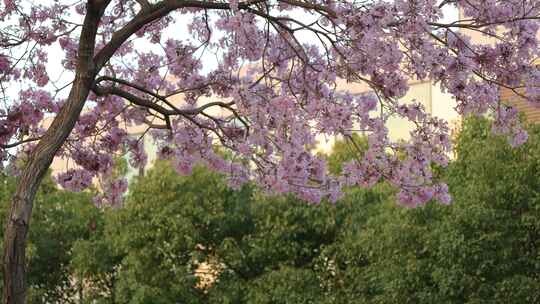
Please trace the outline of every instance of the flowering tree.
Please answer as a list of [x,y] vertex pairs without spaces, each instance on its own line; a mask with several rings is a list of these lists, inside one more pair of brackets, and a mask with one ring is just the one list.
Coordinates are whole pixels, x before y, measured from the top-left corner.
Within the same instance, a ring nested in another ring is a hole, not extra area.
[[[95,202],[118,205],[127,182],[111,177],[114,154],[130,152],[133,166],[144,166],[146,158],[140,139],[129,137],[126,127],[144,126],[143,136],[151,136],[158,146],[162,157],[171,159],[180,173],[189,173],[194,163],[201,162],[228,175],[233,186],[252,179],[270,191],[296,193],[299,197],[316,202],[325,197],[336,200],[343,185],[371,186],[382,178],[400,188],[399,201],[410,207],[435,199],[447,204],[450,200],[446,186],[432,178],[431,165],[446,165],[450,147],[447,122],[428,115],[420,104],[403,104],[397,101],[408,91],[408,79],[432,80],[455,97],[459,114],[494,112],[494,132],[508,134],[512,145],[522,144],[528,137],[518,123],[516,110],[499,103],[498,89],[505,86],[533,102],[538,102],[540,75],[530,64],[538,55],[539,2],[535,0],[413,0],[380,1],[282,0],[155,0],[36,1],[4,0],[0,8],[0,81],[3,104],[0,121],[0,141],[3,164],[16,162],[19,179],[6,227],[4,246],[4,303],[23,303],[25,299],[24,265],[25,245],[34,196],[41,180],[55,156],[70,157],[78,166],[56,177],[61,186],[79,191],[89,186],[96,176],[101,176],[103,193]],[[357,130],[368,135],[369,149],[344,166],[340,176],[328,175],[323,159],[311,152],[318,135],[350,137]],[[395,115],[415,123],[409,142],[396,143],[389,140],[385,121]],[[444,8],[459,5],[463,10],[465,19],[445,24],[441,16]],[[460,29],[476,31],[495,39],[493,45],[475,45]],[[57,69],[72,77],[69,83],[54,81],[47,62],[63,57]],[[368,86],[371,93],[356,95],[340,88],[339,79]],[[216,150],[218,146],[231,152],[226,159]],[[50,116],[53,122],[45,128],[44,120]],[[181,97],[182,104],[170,101]]]

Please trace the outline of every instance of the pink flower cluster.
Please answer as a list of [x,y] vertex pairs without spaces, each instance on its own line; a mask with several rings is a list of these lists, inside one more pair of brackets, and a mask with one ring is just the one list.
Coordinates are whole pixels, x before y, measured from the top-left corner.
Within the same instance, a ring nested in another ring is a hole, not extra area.
[[[103,195],[95,199],[99,205],[107,201],[118,207],[127,188],[127,180],[110,178],[115,158],[128,154],[131,166],[143,168],[147,162],[143,136],[150,136],[159,147],[159,155],[170,160],[181,174],[189,174],[195,164],[202,163],[227,175],[234,186],[253,180],[271,193],[294,193],[307,200],[317,202],[325,198],[337,200],[343,187],[356,185],[369,187],[383,180],[400,188],[398,198],[405,206],[418,206],[432,200],[449,203],[448,189],[432,172],[432,166],[447,166],[451,149],[448,123],[428,114],[421,104],[402,100],[408,91],[410,80],[431,81],[457,100],[456,111],[463,115],[492,115],[494,132],[507,135],[512,146],[523,144],[527,138],[515,109],[500,103],[500,87],[512,89],[535,105],[540,101],[540,72],[530,63],[540,55],[537,38],[540,22],[540,7],[537,0],[484,1],[478,0],[438,1],[434,0],[358,1],[268,1],[263,5],[257,1],[154,2],[148,7],[141,1],[113,0],[103,13],[96,34],[95,53],[108,48],[111,43],[133,28],[133,33],[117,46],[113,56],[99,67],[84,109],[58,156],[72,159],[77,167],[56,177],[60,185],[76,191],[89,187],[96,178],[102,180]],[[4,108],[0,110],[0,144],[7,147],[16,140],[43,135],[42,121],[69,103],[61,88],[47,72],[48,58],[61,55],[48,52],[48,47],[57,43],[61,50],[63,68],[76,73],[79,48],[79,28],[88,9],[82,3],[73,8],[62,2],[27,7],[14,0],[6,0],[0,7],[0,85],[22,88],[17,98],[3,92]],[[368,141],[368,151],[358,151],[358,157],[345,165],[342,176],[328,174],[324,157],[314,152],[319,139],[333,137],[349,138],[355,131],[365,135]],[[409,141],[390,140],[386,122],[395,116],[412,122]],[[465,19],[450,23],[443,22],[444,7],[457,5],[463,10]],[[493,44],[479,44],[469,38],[467,30],[495,39]],[[186,37],[177,34],[178,20],[187,21]],[[367,87],[362,93],[342,86],[346,82]],[[128,133],[133,127],[143,131],[134,136]],[[9,154],[7,148],[1,154],[5,161]],[[183,104],[173,103],[172,99],[183,99]]]

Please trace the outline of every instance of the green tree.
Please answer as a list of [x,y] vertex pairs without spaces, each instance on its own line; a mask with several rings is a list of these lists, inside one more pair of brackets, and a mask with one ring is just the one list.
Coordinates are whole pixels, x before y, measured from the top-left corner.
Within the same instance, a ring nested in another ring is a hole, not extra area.
[[[516,150],[508,145],[505,138],[492,135],[488,121],[483,119],[470,119],[465,125],[460,135],[457,146],[457,159],[452,165],[448,174],[448,181],[456,201],[444,224],[439,227],[441,239],[438,254],[441,265],[437,277],[446,278],[445,291],[452,294],[460,294],[456,301],[463,299],[476,303],[489,301],[503,303],[540,303],[540,297],[540,238],[540,126],[529,126],[529,142]],[[461,277],[461,284],[456,284],[457,277]]]
[[[41,186],[36,199],[36,204],[32,227],[29,232],[29,244],[27,253],[29,290],[28,303],[72,303],[82,287],[78,283],[72,275],[71,263],[73,244],[80,239],[90,238],[94,232],[92,228],[94,223],[102,217],[102,213],[91,203],[91,193],[74,193],[61,190],[55,187],[49,175]],[[2,176],[0,180],[1,185],[0,192],[0,221],[4,226],[7,215],[9,200],[14,190],[15,182],[13,178]]]
[[[340,226],[355,225],[367,218],[367,208],[383,197],[368,191],[356,189],[340,204],[323,203],[319,205],[311,205],[289,196],[277,197],[265,195],[248,185],[237,191],[229,189],[224,177],[198,166],[192,176],[178,176],[167,162],[158,162],[145,176],[138,177],[122,209],[107,211],[102,237],[82,240],[75,244],[73,263],[77,275],[86,279],[94,289],[87,288],[85,299],[107,303],[173,303],[181,298],[183,303],[320,303],[321,299],[331,296],[328,273],[332,263],[322,252],[337,240]],[[200,277],[194,275],[203,262],[218,270],[212,284],[202,289]],[[359,212],[349,212],[352,206]],[[362,206],[359,200],[369,202]]]
[[366,138],[362,137],[356,133],[353,133],[349,139],[345,140],[337,140],[333,145],[330,154],[326,156],[328,167],[329,172],[333,174],[337,175],[341,173],[343,163],[350,160],[361,157],[363,152],[363,151],[367,150],[368,144]]
[[432,204],[416,209],[396,208],[393,199],[389,199],[370,215],[365,226],[360,229],[343,227],[344,238],[336,242],[332,251],[338,266],[336,275],[342,277],[342,289],[335,292],[342,296],[341,302],[357,300],[362,303],[540,303],[540,257],[538,253],[540,242],[540,203],[539,199],[540,177],[538,169],[540,165],[540,133],[538,127],[531,127],[529,143],[518,149],[512,149],[504,138],[492,135],[488,122],[481,119],[470,119],[465,123],[457,142],[457,158],[450,166],[446,178],[453,193],[454,203],[449,207]]
[[[119,303],[170,303],[180,299],[187,303],[198,303],[202,301],[213,303],[318,303],[324,298],[332,298],[329,281],[334,279],[330,274],[333,261],[322,253],[338,239],[342,226],[352,225],[358,228],[366,221],[370,210],[387,195],[388,190],[376,192],[352,188],[344,201],[336,205],[325,202],[319,205],[311,205],[289,196],[276,197],[265,195],[248,185],[235,192],[227,186],[224,177],[199,167],[189,176],[179,177],[167,162],[158,162],[146,175],[138,178],[131,189],[124,208],[108,214],[105,232],[106,246],[99,246],[87,240],[82,248],[100,248],[109,256],[106,260],[113,263],[90,276],[114,278],[113,289],[107,293]],[[213,283],[205,289],[197,288],[202,282],[194,274],[201,263],[208,263],[219,271]],[[80,261],[86,261],[87,267],[81,267],[87,275],[102,262],[91,260],[104,255],[92,252],[89,256],[81,253]],[[354,156],[347,148],[330,155],[336,167],[341,162]],[[360,138],[355,137],[355,141],[362,143]]]
[[[79,269],[96,280],[111,279],[113,281],[100,286],[108,286],[107,296],[110,302],[123,303],[174,303],[180,299],[185,303],[200,303],[205,296],[203,290],[197,286],[199,280],[194,274],[199,264],[208,260],[215,248],[217,243],[227,235],[240,233],[249,227],[249,219],[241,207],[243,201],[250,198],[250,188],[246,187],[239,191],[233,191],[227,186],[222,177],[198,167],[191,176],[185,177],[178,176],[167,162],[159,162],[144,176],[136,179],[123,209],[108,211],[104,233],[105,244],[100,240],[91,240],[79,243],[80,248]],[[93,248],[100,251],[88,256],[83,248]],[[107,266],[99,268],[106,261]]]

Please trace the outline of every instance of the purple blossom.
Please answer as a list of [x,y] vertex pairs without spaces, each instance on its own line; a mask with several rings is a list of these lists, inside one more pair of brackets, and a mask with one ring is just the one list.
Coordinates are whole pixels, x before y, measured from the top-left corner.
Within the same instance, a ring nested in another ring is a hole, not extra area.
[[[520,88],[523,84],[525,99],[538,105],[540,73],[529,64],[540,55],[537,37],[539,8],[536,1],[490,1],[474,0],[446,2],[431,0],[404,1],[306,1],[272,3],[269,10],[262,12],[256,5],[237,0],[225,1],[221,10],[188,5],[133,29],[133,34],[111,49],[111,42],[120,37],[119,30],[146,13],[141,5],[121,0],[111,2],[98,23],[95,44],[80,53],[80,29],[63,21],[74,20],[81,24],[88,8],[82,3],[73,8],[61,2],[24,7],[15,1],[5,0],[0,21],[8,31],[0,58],[0,81],[3,87],[21,88],[17,94],[6,96],[0,112],[0,144],[7,145],[22,138],[38,138],[56,130],[45,123],[46,119],[63,115],[62,108],[76,110],[75,127],[55,155],[72,159],[79,168],[59,175],[57,181],[65,187],[79,191],[91,185],[94,176],[103,181],[102,194],[95,202],[120,205],[128,181],[111,179],[114,158],[129,153],[132,166],[145,167],[147,159],[142,140],[135,140],[128,135],[134,127],[159,145],[160,156],[170,160],[180,174],[189,174],[197,163],[228,175],[231,185],[237,187],[250,180],[256,181],[270,193],[292,192],[315,203],[326,197],[334,201],[339,198],[342,186],[370,187],[384,180],[400,189],[398,196],[404,205],[414,207],[432,200],[451,202],[447,187],[438,181],[431,169],[433,165],[447,166],[452,149],[448,123],[428,114],[421,100],[405,104],[401,99],[408,92],[411,79],[433,83],[455,98],[460,115],[493,115],[493,132],[507,136],[511,145],[518,146],[528,140],[516,109],[501,105],[499,87]],[[366,136],[369,148],[345,166],[341,176],[330,176],[323,159],[313,151],[318,139],[335,136],[346,138],[359,131]],[[73,97],[62,93],[62,86],[46,71],[52,56],[58,56],[65,70],[85,80],[84,103],[73,107]],[[387,122],[394,117],[403,118],[413,123],[409,140],[396,142],[390,138]],[[465,19],[444,25],[443,6],[455,4],[462,8]],[[176,18],[187,19],[189,40],[168,35]],[[318,18],[317,24],[303,26],[291,20],[299,8]],[[500,38],[488,46],[472,40],[462,28]],[[94,60],[88,69],[80,70],[81,60],[89,53]],[[47,46],[56,43],[61,47],[58,53],[49,53]],[[209,53],[216,58],[215,64],[207,63]],[[33,143],[20,150],[32,153]],[[354,84],[366,89],[358,90],[342,83]],[[4,162],[9,154],[3,149],[0,156]],[[24,37],[20,43],[8,37]],[[26,44],[35,46],[21,53]],[[113,49],[110,57],[98,59]],[[217,150],[227,150],[227,159]]]
[[86,189],[92,185],[92,180],[94,176],[88,171],[80,169],[71,169],[66,172],[59,174],[56,178],[57,182],[64,188],[71,191],[79,192]]

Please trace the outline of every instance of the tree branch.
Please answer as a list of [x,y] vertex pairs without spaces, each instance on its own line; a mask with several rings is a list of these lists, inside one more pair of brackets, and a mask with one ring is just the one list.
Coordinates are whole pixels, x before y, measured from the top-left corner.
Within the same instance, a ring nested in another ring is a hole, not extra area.
[[[95,64],[98,70],[109,60],[120,46],[132,35],[141,29],[146,25],[165,16],[174,10],[187,7],[194,8],[208,9],[229,10],[231,6],[227,3],[223,3],[203,1],[171,0],[164,0],[144,9],[143,9],[129,22],[121,29],[114,33],[111,39],[96,55],[94,59]],[[239,9],[246,9],[251,5],[264,2],[267,0],[252,0],[248,1],[245,1],[239,4]]]
[[115,86],[101,87],[96,85],[91,89],[96,95],[101,96],[113,95],[121,97],[126,99],[132,103],[136,105],[154,110],[160,114],[168,116],[177,114],[177,112],[173,110],[168,109],[160,105],[121,89]]
[[20,141],[9,144],[4,144],[0,145],[0,148],[5,149],[7,149],[15,147],[22,144],[30,142],[37,141],[41,139],[41,137],[33,137],[28,139],[20,140]]

